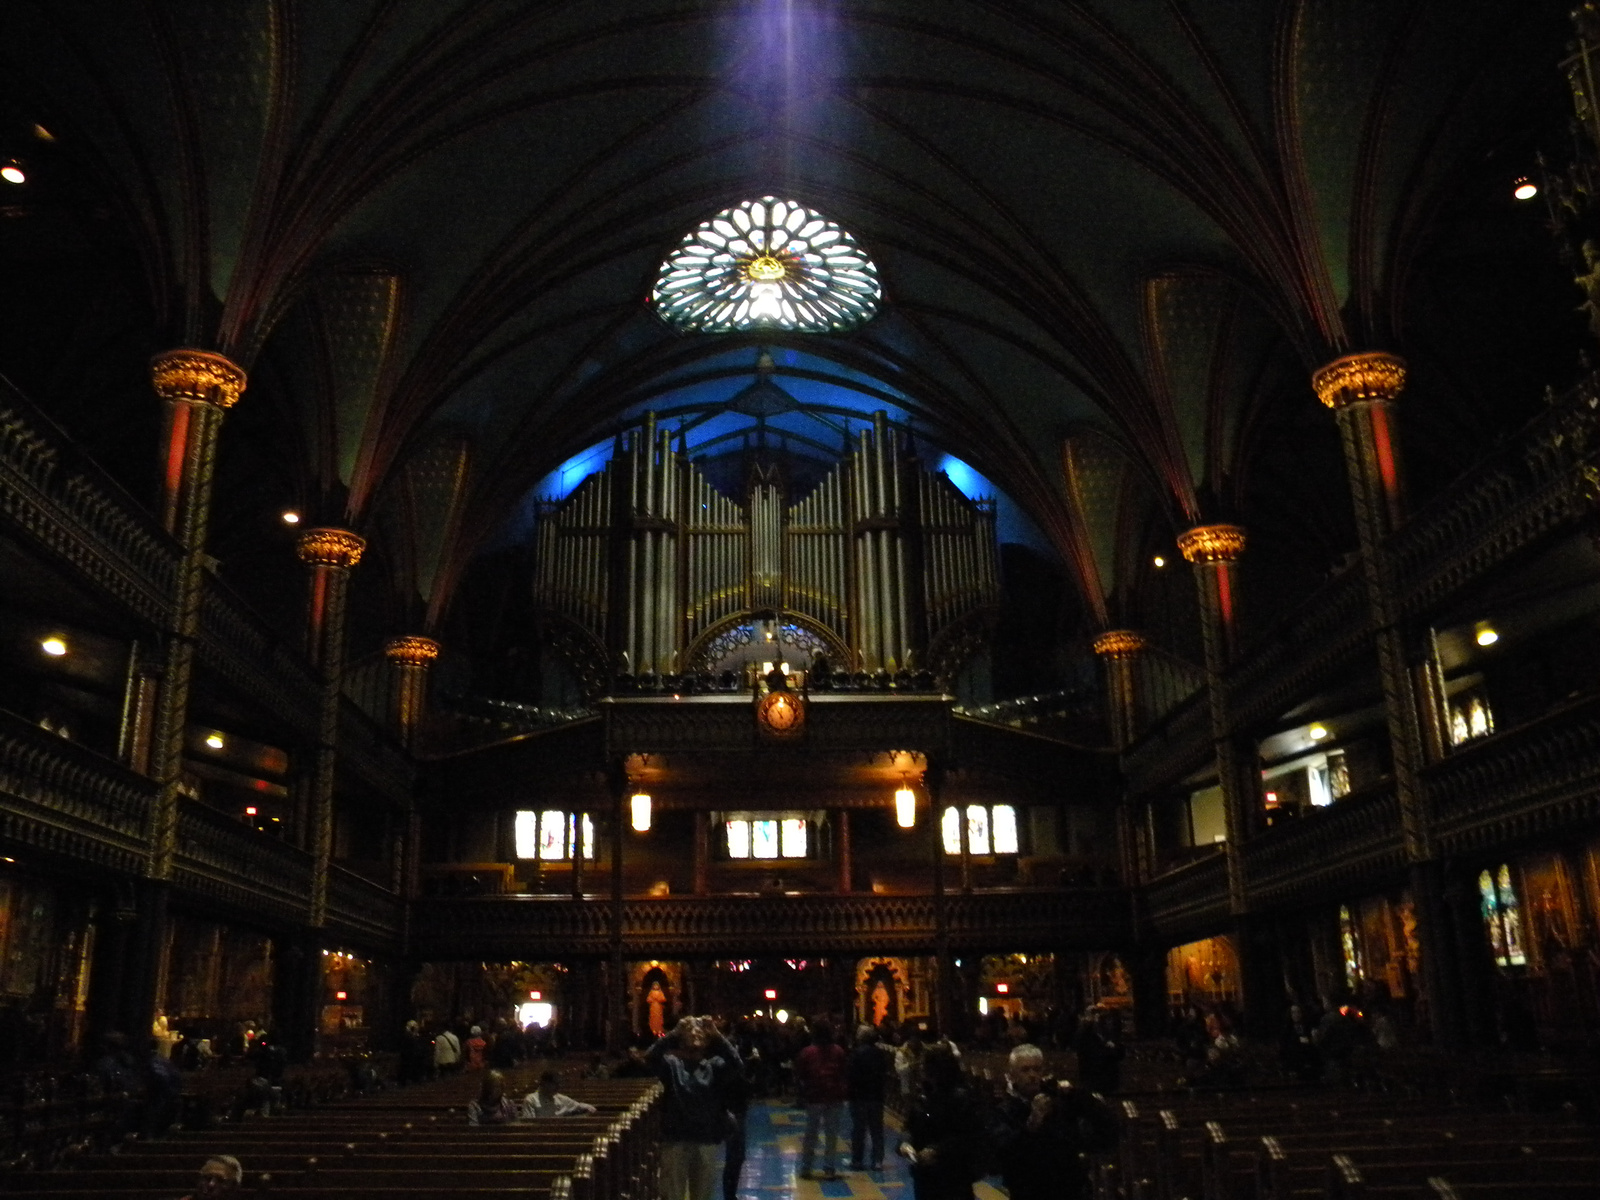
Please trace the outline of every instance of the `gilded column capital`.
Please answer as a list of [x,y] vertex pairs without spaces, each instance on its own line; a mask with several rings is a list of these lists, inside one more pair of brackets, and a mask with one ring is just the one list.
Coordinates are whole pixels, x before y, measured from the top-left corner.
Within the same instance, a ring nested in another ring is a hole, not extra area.
[[384,652],[387,659],[401,666],[418,667],[426,666],[438,657],[441,648],[439,643],[429,638],[421,636],[405,636],[389,640],[385,645]]
[[296,548],[299,558],[308,565],[350,568],[358,564],[366,547],[366,540],[351,531],[333,528],[320,527],[307,530],[298,539]]
[[164,400],[210,404],[225,411],[237,402],[247,385],[247,373],[225,356],[217,353],[189,348],[179,348],[158,354],[151,359],[151,375],[153,388]]
[[1377,400],[1391,401],[1397,398],[1404,387],[1407,371],[1405,360],[1397,356],[1383,352],[1366,352],[1343,356],[1328,363],[1313,373],[1311,383],[1320,401],[1327,407],[1336,411],[1352,403]]
[[1093,650],[1096,655],[1114,660],[1133,658],[1148,647],[1148,641],[1142,634],[1131,630],[1110,630],[1101,634],[1093,643]]
[[1195,527],[1179,535],[1176,540],[1179,550],[1189,563],[1210,563],[1233,562],[1241,557],[1246,547],[1246,532],[1241,526],[1230,524],[1212,524]]

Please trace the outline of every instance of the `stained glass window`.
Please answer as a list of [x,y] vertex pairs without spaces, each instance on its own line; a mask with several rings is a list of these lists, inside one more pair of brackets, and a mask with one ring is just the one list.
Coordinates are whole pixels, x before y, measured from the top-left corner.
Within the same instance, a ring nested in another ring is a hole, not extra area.
[[[582,836],[582,855],[585,860],[594,860],[594,827],[592,819],[587,813],[581,816]],[[567,857],[576,857],[576,846],[577,828],[580,818],[576,813],[569,816]]]
[[741,859],[750,857],[750,823],[746,820],[728,820],[726,824],[727,844],[729,857]]
[[540,817],[539,858],[547,860],[563,858],[565,850],[566,814],[559,811],[544,811]]
[[[515,813],[513,828],[515,854],[518,859],[562,860],[574,857],[578,815],[552,809],[541,812],[523,810]],[[585,814],[582,819],[583,853],[586,859],[592,860],[594,856],[594,826],[591,818]]]
[[774,820],[757,820],[751,822],[751,844],[753,857],[760,859],[769,859],[779,857],[778,822]]
[[538,849],[538,813],[531,811],[518,811],[515,815],[514,825],[515,851],[518,859],[529,859],[537,857]]
[[1495,960],[1500,967],[1525,966],[1527,961],[1523,947],[1519,904],[1507,864],[1502,864],[1496,873],[1485,870],[1478,876],[1483,917]]
[[807,852],[807,822],[803,819],[784,819],[781,823],[781,855],[786,858],[804,858]]
[[661,316],[680,329],[699,332],[723,332],[767,328],[798,332],[838,332],[858,326],[874,316],[882,296],[875,266],[849,232],[801,204],[768,196],[724,210],[689,233],[662,266],[652,297]]
[[[1008,805],[969,805],[964,809],[969,852],[974,855],[1015,854],[1020,852],[1018,828],[1015,807]],[[941,828],[943,846],[946,854],[957,855],[961,850],[961,811],[952,805],[944,810]]]
[[807,820],[804,816],[769,819],[732,818],[725,821],[727,853],[730,859],[767,858],[803,858],[809,855],[809,829]]
[[969,805],[966,812],[968,845],[970,853],[981,855],[990,854],[988,810],[982,806]]
[[1019,854],[1019,843],[1015,810],[1011,805],[995,805],[992,811],[992,829],[993,849],[996,854]]
[[1341,940],[1347,986],[1354,991],[1364,977],[1364,972],[1359,934],[1348,906],[1341,906],[1339,912]]
[[945,853],[953,855],[960,853],[960,817],[957,809],[953,806],[945,809],[942,818],[942,840]]

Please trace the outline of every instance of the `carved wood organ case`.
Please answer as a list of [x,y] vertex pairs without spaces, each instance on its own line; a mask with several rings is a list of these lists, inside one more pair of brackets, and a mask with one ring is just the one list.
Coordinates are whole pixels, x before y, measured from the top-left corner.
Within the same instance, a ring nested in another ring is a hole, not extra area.
[[929,473],[906,449],[908,439],[879,413],[807,494],[791,495],[778,460],[749,462],[744,496],[732,498],[715,487],[653,416],[616,438],[610,463],[540,515],[535,574],[535,600],[557,626],[554,640],[588,679],[630,675],[638,679],[724,671],[775,653],[768,637],[775,629],[779,654],[796,671],[825,654],[831,672],[929,672],[946,679],[984,646],[1000,592],[993,502],[969,500],[942,474]]

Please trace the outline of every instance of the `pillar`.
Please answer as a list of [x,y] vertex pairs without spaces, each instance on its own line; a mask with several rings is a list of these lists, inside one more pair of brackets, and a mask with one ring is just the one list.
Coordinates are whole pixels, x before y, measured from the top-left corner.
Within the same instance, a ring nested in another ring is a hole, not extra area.
[[[1093,649],[1104,665],[1108,727],[1114,749],[1121,755],[1137,737],[1136,681],[1138,658],[1149,644],[1142,634],[1126,629],[1106,631],[1094,641]],[[1123,881],[1133,888],[1144,880],[1149,856],[1143,835],[1144,823],[1138,819],[1131,798],[1123,795],[1117,809],[1118,837]]]
[[944,852],[942,834],[942,815],[944,804],[944,770],[931,763],[925,774],[925,784],[928,795],[928,834],[932,850],[932,872],[935,961],[935,974],[932,1009],[935,1025],[941,1033],[947,1032],[950,1013],[950,989],[953,966],[951,957],[944,875]]
[[851,820],[851,812],[847,809],[838,809],[834,814],[836,830],[837,878],[837,891],[841,894],[850,894],[853,889],[853,854]]
[[692,886],[694,895],[701,896],[709,894],[709,864],[710,830],[709,812],[701,810],[693,813],[693,843]]
[[428,675],[432,664],[441,652],[439,643],[427,637],[413,635],[391,639],[385,644],[384,653],[391,666],[391,730],[404,747],[414,749],[417,734],[425,709]]
[[[1419,774],[1427,743],[1415,683],[1428,679],[1431,641],[1415,655],[1410,655],[1399,619],[1386,540],[1404,519],[1404,490],[1394,409],[1407,377],[1404,360],[1383,352],[1344,355],[1314,372],[1311,383],[1320,401],[1335,413],[1339,426],[1354,510],[1375,641],[1402,836],[1411,876],[1434,1041],[1441,1046],[1457,1045],[1468,1030],[1454,947],[1436,870],[1419,869],[1435,859],[1430,818]],[[1436,703],[1429,682],[1422,696],[1425,705]],[[1414,674],[1412,656],[1422,660]]]
[[627,981],[623,958],[625,908],[624,903],[623,845],[627,826],[627,807],[630,788],[625,772],[617,771],[612,780],[613,800],[611,857],[612,861],[609,980],[607,1045],[611,1053],[622,1053],[627,1045],[629,1031],[626,1022]]
[[345,649],[345,610],[350,570],[359,563],[366,541],[348,530],[322,527],[306,530],[299,539],[296,553],[311,568],[306,649],[320,680],[318,736],[311,787],[310,819],[313,866],[310,924],[318,929],[327,923],[327,890],[333,843],[336,749]]

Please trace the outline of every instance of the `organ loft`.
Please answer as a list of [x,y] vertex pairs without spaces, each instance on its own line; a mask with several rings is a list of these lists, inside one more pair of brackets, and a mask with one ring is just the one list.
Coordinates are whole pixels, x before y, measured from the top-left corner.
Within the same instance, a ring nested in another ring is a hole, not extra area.
[[[10,0],[0,10],[0,1100],[0,1170],[61,1169],[159,1120],[108,1107],[129,1070],[193,1096],[251,1085],[260,1030],[285,1081],[217,1100],[252,1113],[370,1086],[449,1025],[470,1062],[473,1025],[614,1065],[684,1017],[711,1014],[799,1037],[795,1018],[959,1042],[991,1074],[1024,1038],[1070,1075],[1079,1033],[1134,1047],[1129,1077],[1169,1090],[1217,1057],[1259,1082],[1591,1114],[1600,1014],[1600,396],[1596,362],[1600,15],[1484,0],[1187,0],[1180,5],[951,0],[913,12],[864,0],[498,5],[439,0],[334,5]],[[656,1111],[641,1091],[616,1102],[631,1139],[564,1199],[646,1193]],[[1200,1195],[1180,1168],[1202,1154],[1191,1112],[1154,1191]],[[1294,1051],[1307,1017],[1362,1048],[1347,1065]],[[1304,1161],[1272,1158],[1250,1124],[1242,1137],[1286,1195]],[[464,1111],[477,1086],[446,1078],[439,1105]],[[1104,1176],[1099,1200],[1130,1200],[1140,1183]]]

